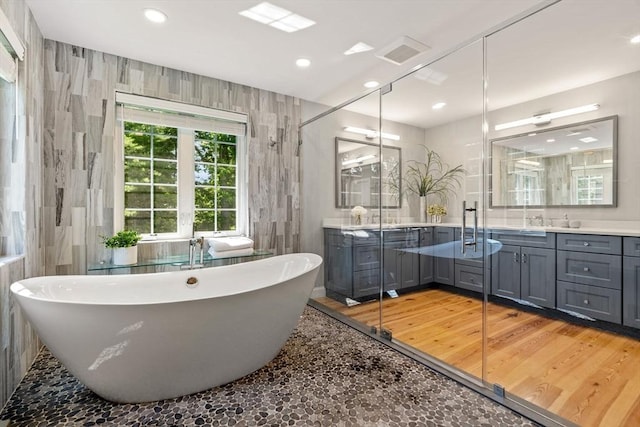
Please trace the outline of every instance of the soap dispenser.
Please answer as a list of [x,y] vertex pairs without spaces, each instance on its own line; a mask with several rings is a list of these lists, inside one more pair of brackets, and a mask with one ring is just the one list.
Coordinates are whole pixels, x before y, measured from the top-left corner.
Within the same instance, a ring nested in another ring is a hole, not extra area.
[[562,220],[560,221],[559,222],[559,226],[563,228],[569,228],[569,222],[568,215],[569,214],[565,213]]

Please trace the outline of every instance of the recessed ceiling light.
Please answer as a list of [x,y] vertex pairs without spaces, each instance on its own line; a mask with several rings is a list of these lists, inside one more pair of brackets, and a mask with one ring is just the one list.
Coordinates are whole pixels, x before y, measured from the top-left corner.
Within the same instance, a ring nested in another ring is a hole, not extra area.
[[575,150],[573,151],[578,150],[579,150],[579,147],[575,146],[574,147],[570,147],[570,150]]
[[166,21],[167,19],[167,15],[159,10],[149,8],[144,10],[144,14],[147,19],[152,22],[157,23],[162,23]]
[[348,55],[369,51],[373,49],[373,47],[367,44],[362,42],[358,42],[358,43],[351,47],[351,48],[344,52],[344,55]]
[[599,141],[597,140],[599,139],[592,137],[589,136],[589,137],[580,138],[579,140],[584,143],[587,143]]
[[418,79],[423,80],[435,85],[440,85],[449,77],[445,73],[435,70],[431,68],[426,67],[420,69],[413,74],[414,77]]
[[447,104],[444,102],[439,102],[432,105],[432,109],[437,110],[442,109]]
[[294,32],[314,25],[316,22],[285,9],[274,5],[267,2],[263,2],[251,8],[240,12],[239,14],[256,21],[273,27],[286,32]]
[[309,59],[305,58],[300,58],[296,60],[296,65],[300,68],[306,68],[310,66],[311,65],[311,61]]
[[367,88],[373,88],[378,87],[380,83],[372,80],[373,81],[368,81],[364,83],[364,86]]
[[640,44],[640,34],[638,34],[630,39],[630,42],[633,44]]
[[555,139],[551,138],[549,139],[547,139],[546,142],[551,143],[556,141]]

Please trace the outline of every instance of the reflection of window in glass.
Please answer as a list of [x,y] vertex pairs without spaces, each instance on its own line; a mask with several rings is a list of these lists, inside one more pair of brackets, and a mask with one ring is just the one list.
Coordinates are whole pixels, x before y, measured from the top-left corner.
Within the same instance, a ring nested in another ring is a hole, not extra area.
[[[117,174],[114,208],[123,215],[114,217],[115,229],[132,229],[144,234],[157,234],[166,237],[189,237],[196,233],[200,235],[211,235],[216,232],[240,234],[246,231],[247,205],[246,179],[241,179],[246,168],[245,126],[246,116],[240,114],[196,107],[159,100],[151,100],[151,106],[143,108],[137,102],[147,102],[147,98],[118,93],[115,98],[136,103],[131,105],[125,103],[119,104],[117,116],[121,124],[123,171]],[[191,111],[189,107],[196,108],[196,114],[190,115]],[[179,108],[175,113],[172,107]]]
[[603,191],[604,187],[604,177],[601,175],[594,176],[586,175],[584,176],[576,176],[576,196],[577,204],[590,204],[601,203],[604,199]]

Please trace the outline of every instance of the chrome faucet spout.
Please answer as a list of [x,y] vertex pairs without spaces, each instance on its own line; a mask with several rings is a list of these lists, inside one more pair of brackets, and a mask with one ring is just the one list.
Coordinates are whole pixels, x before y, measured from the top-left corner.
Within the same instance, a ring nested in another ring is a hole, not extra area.
[[[204,262],[204,240],[203,236],[198,238],[191,238],[189,241],[189,261],[188,265],[184,265],[180,268],[184,269],[188,269],[201,268],[204,266],[203,260]],[[195,264],[195,255],[196,245],[199,245],[200,251],[199,259],[199,263]]]

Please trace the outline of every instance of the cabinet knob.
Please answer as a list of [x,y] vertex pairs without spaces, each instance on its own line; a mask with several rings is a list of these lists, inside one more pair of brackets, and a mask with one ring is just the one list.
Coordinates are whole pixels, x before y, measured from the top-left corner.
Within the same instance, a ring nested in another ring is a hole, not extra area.
[[588,305],[589,304],[589,300],[587,299],[585,299],[584,302],[585,305]]
[[585,242],[584,241],[583,246],[587,247],[585,246],[590,246],[590,243],[589,242]]
[[585,267],[584,266],[583,271],[586,272],[590,271],[590,268],[589,267]]

